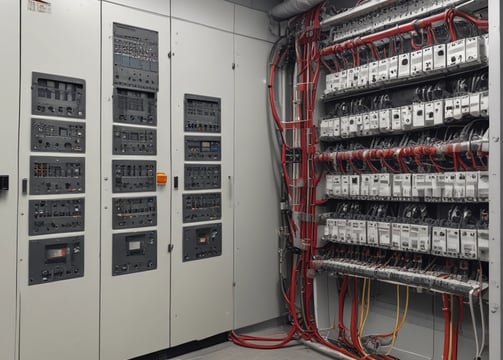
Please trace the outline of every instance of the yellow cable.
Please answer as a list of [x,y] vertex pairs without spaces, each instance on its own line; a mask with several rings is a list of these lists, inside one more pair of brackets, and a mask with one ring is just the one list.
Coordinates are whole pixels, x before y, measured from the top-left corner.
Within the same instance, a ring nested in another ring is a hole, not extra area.
[[367,305],[365,314],[363,322],[360,329],[360,335],[363,335],[364,330],[369,313],[370,307],[370,303],[371,285],[371,281],[369,278],[368,282],[367,291],[366,297],[367,295]]
[[406,295],[405,306],[403,316],[398,328],[398,331],[402,328],[406,321],[407,314],[408,310],[409,300],[409,287],[406,287]]
[[[361,337],[364,325],[366,321],[366,317],[368,316],[369,306],[369,301],[367,301],[366,307],[365,304],[365,298],[366,292],[369,293],[370,291],[370,280],[364,279],[363,287],[362,292],[361,311],[360,318],[360,325],[359,329],[358,338],[357,340],[363,352],[364,357],[361,359],[365,359],[369,357],[371,355],[366,352],[361,340]],[[368,280],[368,285],[367,283]]]
[[367,279],[364,279],[363,284],[362,294],[361,301],[360,321],[359,323],[360,335],[361,335],[363,321],[364,317],[365,309],[365,299],[366,291]]
[[392,342],[389,349],[388,350],[385,355],[388,356],[391,352],[394,347],[396,340],[396,335],[397,335],[400,318],[400,289],[399,285],[396,285],[397,293],[396,291],[397,304],[396,317],[395,322],[395,326],[392,337]]
[[449,336],[449,345],[448,360],[452,360],[452,341],[453,325],[454,307],[454,303],[453,296],[451,293],[450,297],[451,309],[450,321],[449,328],[450,329]]

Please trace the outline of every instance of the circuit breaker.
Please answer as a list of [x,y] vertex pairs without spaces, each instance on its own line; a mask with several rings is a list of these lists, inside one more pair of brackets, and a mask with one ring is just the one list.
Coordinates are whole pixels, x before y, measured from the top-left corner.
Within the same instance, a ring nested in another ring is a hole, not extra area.
[[[488,9],[484,0],[472,7],[462,0],[444,1],[427,0],[402,2],[360,2],[352,8],[320,16],[321,37],[314,42],[320,46],[321,68],[326,77],[324,91],[317,101],[295,95],[307,91],[302,84],[317,81],[297,68],[295,76],[302,80],[293,87],[293,101],[300,105],[292,111],[292,118],[307,119],[301,128],[289,123],[278,127],[288,148],[298,146],[292,139],[308,139],[309,118],[315,118],[313,128],[319,138],[303,147],[310,152],[310,145],[319,151],[312,162],[308,157],[295,166],[283,156],[282,166],[292,213],[290,220],[299,226],[299,253],[309,254],[309,236],[305,237],[306,207],[318,215],[318,238],[312,239],[316,247],[330,249],[316,261],[315,270],[326,271],[316,289],[315,302],[331,294],[332,289],[325,291],[326,284],[337,284],[325,278],[367,279],[388,281],[401,286],[434,289],[447,297],[459,296],[458,302],[476,301],[482,312],[487,311],[487,301],[481,296],[490,282],[488,251],[489,201],[488,197],[489,131],[487,94],[489,90],[487,53]],[[444,357],[449,357],[450,349],[456,349],[458,359],[486,358],[478,344],[464,342],[471,336],[465,336],[462,344],[444,346]],[[301,199],[313,195],[304,181],[306,174],[301,167],[312,169],[321,178],[316,206]],[[363,357],[380,352],[366,335],[354,350]],[[427,354],[420,348],[387,352],[406,358],[411,352],[433,358],[441,357],[435,334],[435,353]],[[295,52],[284,51],[302,58],[303,41],[297,34]],[[333,310],[318,302],[317,320]],[[344,341],[348,334],[342,329],[339,340]],[[423,336],[430,336],[431,329],[421,329]],[[447,283],[434,285],[440,276]],[[298,233],[295,228],[288,234],[293,237]],[[338,312],[344,314],[343,300]],[[451,17],[461,22],[452,24]],[[275,55],[284,54],[280,48]],[[446,326],[443,332],[453,331]]]

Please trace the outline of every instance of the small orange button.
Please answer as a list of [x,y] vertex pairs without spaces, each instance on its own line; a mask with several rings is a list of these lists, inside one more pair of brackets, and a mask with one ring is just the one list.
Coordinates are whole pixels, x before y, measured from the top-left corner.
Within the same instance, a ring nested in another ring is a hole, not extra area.
[[164,172],[157,172],[156,176],[157,184],[160,185],[165,185],[167,182],[168,178],[166,173]]

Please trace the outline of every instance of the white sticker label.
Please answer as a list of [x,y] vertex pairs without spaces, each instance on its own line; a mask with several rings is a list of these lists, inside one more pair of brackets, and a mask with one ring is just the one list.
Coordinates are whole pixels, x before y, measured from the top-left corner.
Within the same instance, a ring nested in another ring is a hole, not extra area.
[[29,11],[31,11],[43,13],[51,13],[51,3],[41,0],[28,0],[27,6]]

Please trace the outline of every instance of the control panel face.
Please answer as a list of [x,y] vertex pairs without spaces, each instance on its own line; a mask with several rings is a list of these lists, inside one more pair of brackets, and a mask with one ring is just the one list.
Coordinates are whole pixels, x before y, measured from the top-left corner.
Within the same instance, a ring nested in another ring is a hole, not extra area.
[[184,105],[184,131],[189,132],[220,133],[221,129],[221,99],[212,97],[189,94],[185,94]]
[[140,232],[122,233],[113,235],[112,272],[112,276],[122,275],[130,273],[152,270],[157,268],[157,231]]
[[37,119],[32,119],[31,136],[31,150],[38,152],[56,152],[77,153],[81,153],[85,152],[85,123],[84,123],[55,120]]
[[217,189],[221,188],[221,165],[207,165],[185,164],[184,169],[184,186],[185,190],[194,190],[213,189]]
[[158,90],[158,70],[159,66],[158,61],[158,32],[122,24],[113,23],[114,57],[114,85],[118,87],[123,87],[156,91]]
[[183,195],[183,222],[187,223],[220,219],[221,217],[221,193],[202,193],[198,194],[187,194]]
[[112,192],[114,193],[141,192],[156,191],[156,161],[119,160],[113,160],[112,163],[113,185]]
[[156,129],[123,126],[113,126],[113,154],[120,155],[156,155],[157,151],[157,133]]
[[85,205],[84,198],[79,198],[75,199],[39,200],[29,200],[29,235],[36,235],[84,231],[84,227]]
[[30,195],[60,194],[77,193],[83,193],[85,190],[85,158],[81,157],[59,157],[31,156],[30,161],[31,172],[30,187]]
[[32,114],[37,115],[77,118],[85,119],[85,108],[86,104],[85,97],[85,80],[55,75],[32,72]]
[[81,277],[84,276],[84,236],[72,236],[74,237],[56,238],[52,239],[34,240],[29,240],[29,285],[32,285]]
[[221,161],[221,141],[220,137],[200,136],[185,136],[185,161]]
[[113,198],[113,229],[133,228],[151,226],[157,225],[157,200],[155,196],[149,197],[117,198]]
[[157,125],[157,98],[156,93],[128,89],[114,88],[113,103],[113,121],[122,123],[142,125],[155,126]]
[[198,260],[219,256],[222,254],[222,224],[215,224],[185,227],[183,230],[183,262]]

